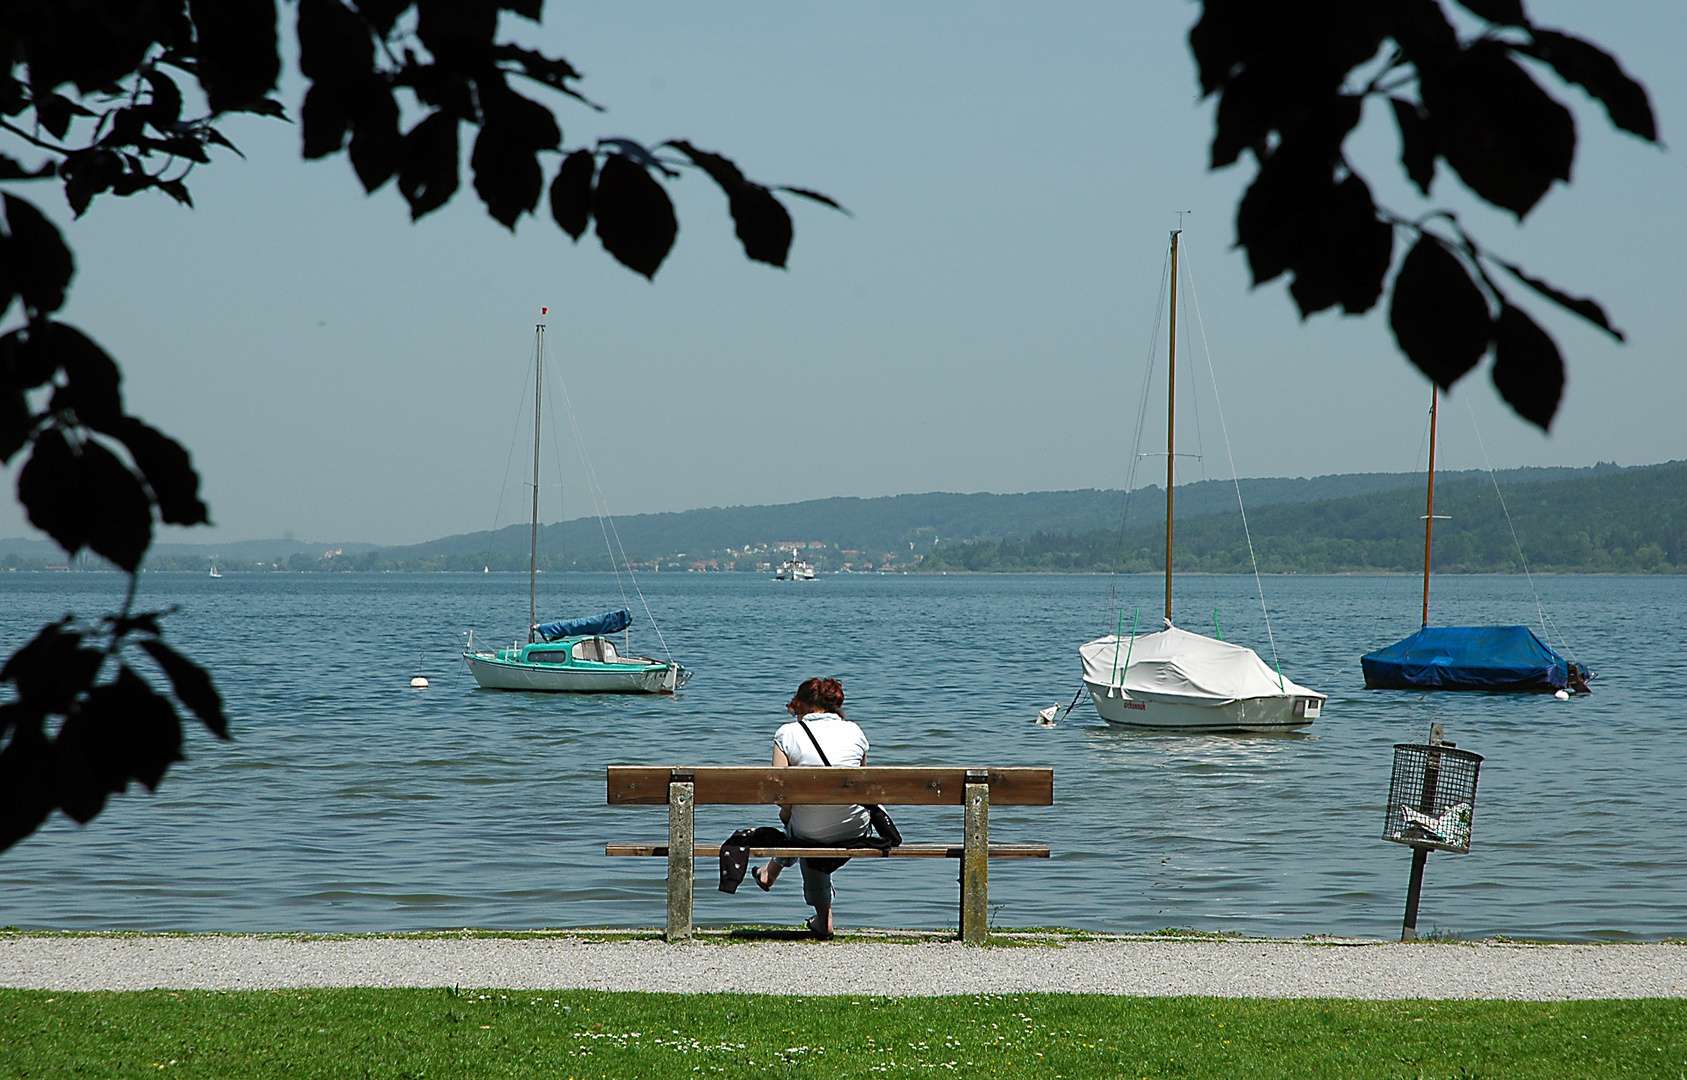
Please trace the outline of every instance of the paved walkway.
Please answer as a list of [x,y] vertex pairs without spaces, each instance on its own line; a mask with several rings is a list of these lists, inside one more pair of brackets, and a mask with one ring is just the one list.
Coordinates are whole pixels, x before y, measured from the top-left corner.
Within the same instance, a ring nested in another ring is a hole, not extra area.
[[929,940],[751,941],[701,941],[675,947],[656,941],[561,937],[301,938],[225,935],[159,936],[49,936],[0,935],[0,986],[70,991],[168,988],[222,990],[322,987],[465,987],[803,994],[918,995],[1039,992],[1256,997],[1573,999],[1687,996],[1687,944],[1540,945],[1153,939],[1080,940],[978,949]]

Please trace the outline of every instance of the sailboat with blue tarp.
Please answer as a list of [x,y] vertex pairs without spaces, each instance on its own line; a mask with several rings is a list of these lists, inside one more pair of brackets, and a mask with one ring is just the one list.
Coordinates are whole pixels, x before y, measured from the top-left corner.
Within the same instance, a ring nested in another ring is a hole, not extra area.
[[496,649],[475,649],[472,636],[462,656],[481,689],[576,693],[671,694],[684,686],[693,673],[679,664],[619,650],[610,635],[626,633],[634,618],[627,608],[583,618],[537,623],[536,597],[542,394],[544,371],[544,323],[536,324],[534,438],[530,566],[530,599],[527,641]]
[[1432,388],[1425,526],[1422,626],[1419,631],[1387,647],[1361,656],[1361,664],[1367,689],[1470,690],[1496,692],[1588,692],[1588,669],[1564,657],[1545,643],[1527,626],[1437,627],[1429,626],[1429,598],[1434,511],[1434,483],[1438,390]]

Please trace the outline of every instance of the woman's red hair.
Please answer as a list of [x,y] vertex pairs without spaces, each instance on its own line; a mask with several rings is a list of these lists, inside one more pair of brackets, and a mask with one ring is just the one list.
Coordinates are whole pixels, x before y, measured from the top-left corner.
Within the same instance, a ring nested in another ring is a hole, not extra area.
[[803,682],[787,706],[788,710],[799,716],[814,712],[830,712],[842,716],[845,693],[839,680],[829,678],[811,678]]

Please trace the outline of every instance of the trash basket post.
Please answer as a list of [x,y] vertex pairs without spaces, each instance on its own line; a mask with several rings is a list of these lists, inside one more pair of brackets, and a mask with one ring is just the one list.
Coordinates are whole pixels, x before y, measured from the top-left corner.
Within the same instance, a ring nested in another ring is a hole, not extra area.
[[[1414,847],[1401,939],[1402,943],[1417,941],[1416,927],[1422,883],[1429,849],[1425,847]],[[1419,809],[1426,814],[1432,814],[1440,767],[1440,754],[1432,752],[1427,758]],[[1444,745],[1444,724],[1432,722],[1429,740],[1431,746]]]

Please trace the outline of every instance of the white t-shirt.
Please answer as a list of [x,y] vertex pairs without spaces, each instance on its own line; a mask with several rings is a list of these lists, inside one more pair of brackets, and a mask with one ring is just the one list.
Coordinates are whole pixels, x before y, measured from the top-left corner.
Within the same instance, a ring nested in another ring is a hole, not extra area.
[[[870,816],[861,805],[793,805],[790,826],[793,834],[811,840],[830,843],[862,837],[870,833]],[[808,713],[803,719],[823,748],[831,766],[854,767],[862,763],[869,748],[869,742],[859,726],[833,713]],[[825,764],[802,725],[794,721],[779,727],[773,742],[785,755],[790,765],[819,767]]]

